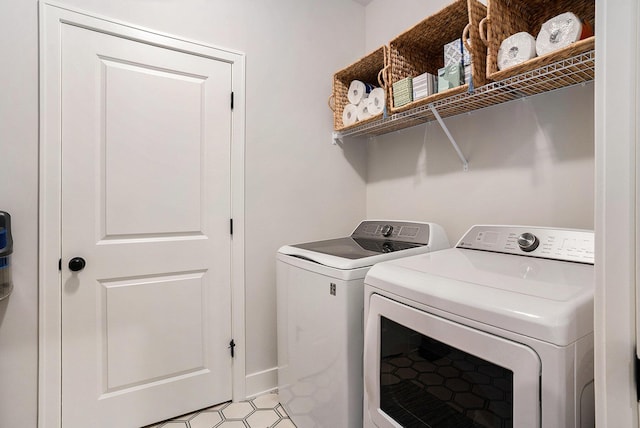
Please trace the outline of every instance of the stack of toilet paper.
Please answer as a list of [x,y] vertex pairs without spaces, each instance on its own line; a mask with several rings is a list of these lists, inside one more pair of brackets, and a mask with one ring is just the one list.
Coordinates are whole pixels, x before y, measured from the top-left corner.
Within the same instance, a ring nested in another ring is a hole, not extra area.
[[536,41],[533,36],[526,32],[519,32],[510,36],[502,42],[498,52],[497,61],[497,66],[499,70],[502,70],[522,63],[536,56]]
[[537,38],[526,32],[521,32],[511,35],[502,42],[498,52],[497,61],[498,70],[502,70],[522,63],[537,56],[544,55],[564,48],[578,41],[591,36],[592,32],[590,26],[582,21],[574,14],[570,12],[566,12],[550,19],[543,24]]
[[375,87],[368,83],[363,82],[359,80],[353,80],[350,85],[347,96],[349,102],[345,107],[343,111],[343,126],[349,126],[354,124],[358,121],[366,120],[383,112],[385,105],[385,98],[384,89]]
[[544,23],[540,31],[536,40],[536,52],[538,56],[544,55],[566,47],[573,43],[590,36],[592,33],[589,26],[584,24],[576,15],[570,12],[566,12],[555,17]]

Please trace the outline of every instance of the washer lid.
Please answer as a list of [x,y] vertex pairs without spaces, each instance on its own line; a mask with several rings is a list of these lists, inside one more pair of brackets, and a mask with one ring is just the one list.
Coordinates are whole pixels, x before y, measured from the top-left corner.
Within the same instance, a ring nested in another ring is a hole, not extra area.
[[371,266],[378,262],[450,247],[442,226],[432,223],[380,220],[367,220],[360,223],[350,237],[346,237],[284,246],[279,249],[278,253],[304,259],[330,267],[340,269],[353,269]]
[[353,260],[376,255],[386,253],[418,247],[424,245],[397,241],[387,240],[347,237],[314,242],[292,245],[293,247],[319,253],[326,254]]
[[516,333],[564,346],[593,331],[594,265],[455,248],[377,264],[367,274],[365,283],[381,290],[385,294],[391,293],[450,313]]
[[[431,247],[427,245],[414,245],[401,248],[397,247],[395,251],[386,252],[369,250],[351,242],[352,238],[339,238],[331,240],[314,242],[314,243],[285,246],[281,247],[278,251],[281,255],[303,259],[332,268],[346,270],[372,266],[376,263],[407,256],[419,254],[430,251]],[[310,244],[319,244],[319,247],[314,247]],[[311,248],[304,248],[307,244]]]

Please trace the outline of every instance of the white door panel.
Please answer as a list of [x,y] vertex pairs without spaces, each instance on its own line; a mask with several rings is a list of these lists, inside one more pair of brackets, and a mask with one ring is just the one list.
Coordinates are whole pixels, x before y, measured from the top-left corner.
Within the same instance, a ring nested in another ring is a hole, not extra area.
[[[101,281],[102,305],[100,317],[103,329],[102,340],[106,354],[102,357],[108,364],[102,367],[105,389],[109,392],[151,381],[205,369],[203,315],[207,312],[202,303],[206,301],[204,293],[206,282],[203,271],[189,274],[165,275],[142,279]],[[172,302],[167,313],[166,301]],[[131,305],[135,302],[144,302],[144,305]]]
[[201,232],[201,164],[203,118],[201,114],[203,89],[206,81],[204,77],[193,77],[174,72],[159,71],[140,66],[102,60],[104,92],[105,127],[104,192],[106,199],[105,236],[186,232]]
[[[231,64],[64,24],[62,36],[62,416],[63,427],[135,427],[192,411],[231,398],[231,359],[227,347],[231,336],[230,265],[231,243],[228,229],[230,216]],[[72,257],[83,257],[87,263],[84,269],[74,274],[66,266]]]

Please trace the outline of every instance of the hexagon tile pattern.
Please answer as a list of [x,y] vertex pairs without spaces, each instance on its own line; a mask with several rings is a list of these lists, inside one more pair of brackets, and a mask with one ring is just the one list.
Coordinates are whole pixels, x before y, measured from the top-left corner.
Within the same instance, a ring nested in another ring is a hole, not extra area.
[[152,425],[145,428],[296,428],[279,402],[277,394],[266,394],[249,401],[233,403],[229,402],[195,412],[167,421]]

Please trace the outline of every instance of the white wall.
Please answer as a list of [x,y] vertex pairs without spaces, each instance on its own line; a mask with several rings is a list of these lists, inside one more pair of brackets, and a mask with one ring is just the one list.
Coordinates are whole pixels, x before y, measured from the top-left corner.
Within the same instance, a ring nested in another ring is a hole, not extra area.
[[[367,196],[367,216],[371,218],[397,218],[433,221],[443,225],[454,244],[471,225],[480,223],[537,225],[593,229],[594,193],[594,124],[593,83],[512,102],[444,120],[469,162],[469,172],[465,172],[449,141],[436,122],[378,137],[369,142]],[[421,19],[436,12],[450,2],[441,0],[422,2],[415,0],[375,0],[366,8],[367,43],[365,48],[369,51],[414,25]],[[395,11],[392,25],[387,25],[390,7]]]
[[[111,0],[68,0],[63,3],[78,9],[180,37],[245,52],[247,56],[246,173],[246,369],[249,374],[265,372],[266,386],[275,379],[276,354],[275,251],[283,244],[347,234],[365,214],[365,145],[351,145],[343,150],[331,144],[332,114],[326,104],[335,71],[354,61],[364,53],[364,7],[342,0],[238,0],[234,1],[194,0]],[[38,122],[37,1],[0,2],[0,41],[5,65],[0,70],[0,208],[13,213],[15,230],[15,293],[7,303],[0,303],[0,427],[34,427],[36,419],[37,377],[37,221]],[[263,384],[258,380],[253,384],[258,388]]]
[[37,14],[36,3],[32,1],[5,1],[0,3],[0,51],[4,60],[0,72],[0,210],[8,211],[12,216],[14,247],[13,263],[14,292],[7,300],[0,302],[0,427],[36,427],[37,381],[37,194],[38,119],[37,64]]
[[[440,9],[447,1],[375,0],[366,7],[345,0],[242,0],[230,1],[68,0],[65,4],[169,34],[246,52],[247,56],[246,226],[247,374],[266,373],[267,385],[276,364],[274,254],[279,245],[346,234],[363,216],[419,218],[442,222],[454,241],[468,225],[479,222],[521,222],[592,228],[593,180],[593,142],[592,87],[575,88],[446,120],[470,162],[470,172],[463,173],[452,149],[437,125],[431,124],[384,136],[371,143],[350,142],[342,149],[329,143],[333,117],[326,107],[333,73],[386,42],[422,18]],[[37,154],[38,105],[37,92],[37,0],[0,2],[0,45],[5,65],[0,71],[0,209],[12,212],[14,223],[15,253],[13,258],[15,291],[8,302],[0,303],[0,426],[34,426],[36,421],[37,375]],[[573,119],[566,124],[553,115],[567,112]],[[524,127],[525,133],[517,133],[499,123]],[[531,205],[527,195],[536,196]]]

